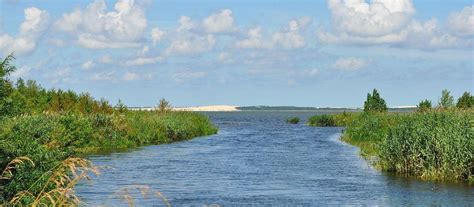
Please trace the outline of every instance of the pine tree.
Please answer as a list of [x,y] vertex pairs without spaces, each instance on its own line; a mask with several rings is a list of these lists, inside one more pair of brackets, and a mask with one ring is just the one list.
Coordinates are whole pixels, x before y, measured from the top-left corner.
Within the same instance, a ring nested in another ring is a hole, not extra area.
[[367,98],[367,99],[364,103],[364,111],[367,112],[384,112],[388,110],[388,108],[385,101],[380,95],[376,89],[374,89],[372,93],[373,94],[368,93]]
[[456,105],[456,107],[460,108],[464,108],[464,109],[473,107],[474,105],[474,96],[472,96],[468,91],[464,92],[462,96],[458,99],[458,101]]

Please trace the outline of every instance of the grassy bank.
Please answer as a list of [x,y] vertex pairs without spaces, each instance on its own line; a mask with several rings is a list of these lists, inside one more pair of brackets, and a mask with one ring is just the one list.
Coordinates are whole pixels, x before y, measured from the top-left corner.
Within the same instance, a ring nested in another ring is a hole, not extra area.
[[98,172],[89,161],[77,157],[88,154],[121,150],[146,145],[168,143],[216,133],[217,130],[205,115],[189,112],[171,112],[169,103],[165,99],[160,100],[159,110],[153,111],[129,111],[121,101],[114,107],[105,99],[96,100],[86,93],[79,94],[75,92],[43,88],[34,81],[24,81],[20,79],[15,83],[8,79],[8,75],[17,69],[11,64],[14,56],[9,56],[0,63],[0,205],[40,205],[49,206],[77,204],[78,200],[74,195],[73,187],[80,179],[87,178],[89,172]]
[[[8,200],[14,197],[17,193],[27,189],[35,195],[39,192],[49,176],[42,175],[69,157],[105,151],[111,151],[146,145],[168,143],[216,133],[216,129],[204,115],[188,112],[165,112],[165,113],[129,111],[124,113],[102,114],[58,113],[47,113],[19,116],[2,120],[0,124],[0,165],[2,169],[12,160],[17,157],[29,157],[36,165],[24,165],[15,170],[14,176],[7,180],[0,181],[0,200]],[[27,198],[24,203],[29,203]]]
[[[393,172],[406,176],[414,176],[429,180],[442,180],[474,183],[474,110],[451,110],[429,110],[424,112],[410,113],[389,113],[385,112],[373,113],[363,113],[347,115],[340,114],[315,116],[310,119],[310,125],[317,126],[325,126],[327,122],[336,123],[330,126],[346,126],[341,139],[360,148],[362,155],[375,157],[375,165],[384,171]],[[326,120],[319,122],[313,120]]]

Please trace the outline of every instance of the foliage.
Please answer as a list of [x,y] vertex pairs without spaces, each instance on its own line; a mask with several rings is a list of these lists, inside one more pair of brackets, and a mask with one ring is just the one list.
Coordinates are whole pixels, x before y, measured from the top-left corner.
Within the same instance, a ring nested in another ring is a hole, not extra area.
[[293,118],[289,118],[285,121],[288,123],[293,124],[298,124],[300,121],[301,120],[297,117],[291,117]]
[[114,106],[116,107],[114,107],[117,112],[122,113],[127,112],[128,110],[127,106],[123,103],[121,99],[119,99],[117,104]]
[[464,92],[462,96],[458,99],[458,101],[456,105],[456,107],[461,108],[467,109],[468,108],[472,108],[474,105],[474,96],[473,96],[468,92]]
[[430,110],[432,108],[432,104],[431,101],[430,101],[426,99],[427,100],[422,100],[417,106],[417,111],[422,112]]
[[449,91],[446,89],[445,88],[442,92],[442,95],[438,103],[438,107],[442,109],[446,109],[451,108],[454,106],[454,100],[453,96],[451,96]]
[[373,90],[372,94],[369,93],[368,92],[366,101],[364,103],[364,111],[367,112],[385,112],[389,109],[388,108],[384,99],[380,97],[380,95],[376,89],[373,89]]
[[170,103],[166,99],[162,98],[159,101],[158,107],[158,111],[161,112],[167,112],[172,110],[172,107]]
[[312,126],[318,126],[327,127],[336,126],[336,123],[333,117],[333,116],[326,114],[322,114],[324,115],[319,115],[313,116],[309,118],[309,122],[308,124]]
[[[106,99],[96,100],[87,93],[78,94],[70,90],[66,91],[53,89],[47,90],[38,85],[35,81],[19,79],[14,85],[7,77],[16,68],[10,63],[14,56],[7,56],[0,66],[0,169],[6,169],[5,174],[0,175],[0,203],[11,201],[15,205],[32,204],[51,205],[74,205],[74,198],[69,191],[71,186],[67,183],[75,184],[75,178],[65,177],[60,175],[76,175],[73,166],[86,167],[80,164],[80,160],[73,161],[70,157],[83,154],[124,149],[143,145],[167,143],[215,133],[218,131],[205,115],[188,112],[180,112],[158,113],[143,111],[128,111],[125,105],[120,101],[115,110]],[[20,157],[29,157],[36,165],[19,165],[12,168],[10,163]],[[163,111],[169,111],[170,103],[163,99]],[[62,174],[54,174],[59,170]],[[63,169],[63,164],[69,167]]]
[[420,177],[424,179],[439,180],[474,181],[474,129],[473,131],[474,116],[474,112],[454,111],[445,111],[441,112],[432,112],[421,114],[414,114],[400,117],[399,123],[388,130],[388,132],[380,144],[378,155],[380,158],[380,164],[383,170],[396,172],[400,174]]
[[358,117],[358,113],[349,113],[344,111],[343,113],[329,114],[317,115],[310,117],[308,121],[308,125],[313,126],[346,126],[352,122]]

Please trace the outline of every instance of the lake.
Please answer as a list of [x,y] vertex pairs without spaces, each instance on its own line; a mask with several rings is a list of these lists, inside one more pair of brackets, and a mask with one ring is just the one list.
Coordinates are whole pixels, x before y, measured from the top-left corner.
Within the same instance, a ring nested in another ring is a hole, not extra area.
[[[157,190],[174,206],[199,206],[208,205],[239,206],[244,205],[259,206],[263,205],[278,206],[365,205],[400,206],[430,206],[434,205],[465,206],[474,205],[474,187],[460,184],[428,182],[410,178],[402,178],[377,171],[365,160],[359,156],[358,148],[341,142],[339,138],[343,128],[331,127],[332,128],[310,127],[302,123],[294,125],[285,123],[286,118],[297,116],[305,122],[309,116],[322,112],[288,111],[252,111],[247,112],[220,112],[206,113],[219,128],[218,134],[170,144],[143,147],[129,151],[89,157],[95,164],[106,167],[100,176],[79,184],[76,188],[77,193],[85,205],[100,205],[115,206],[128,205],[123,197],[132,196],[136,205],[155,206],[165,206],[164,202],[156,195]],[[140,191],[146,191],[143,196]]]

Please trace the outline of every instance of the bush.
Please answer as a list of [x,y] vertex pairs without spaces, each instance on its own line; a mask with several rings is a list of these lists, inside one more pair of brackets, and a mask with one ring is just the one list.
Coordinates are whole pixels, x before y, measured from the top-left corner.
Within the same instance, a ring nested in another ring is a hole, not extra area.
[[301,120],[297,117],[291,117],[293,118],[289,118],[285,121],[288,123],[293,124],[298,124],[300,121]]
[[325,114],[321,115],[316,115],[309,118],[309,123],[307,123],[311,126],[315,126],[330,127],[336,126],[336,123],[333,117],[334,116],[332,116],[328,114]]
[[427,100],[424,100],[420,102],[417,106],[417,111],[422,112],[424,112],[430,110],[432,108],[432,104],[431,101]]

